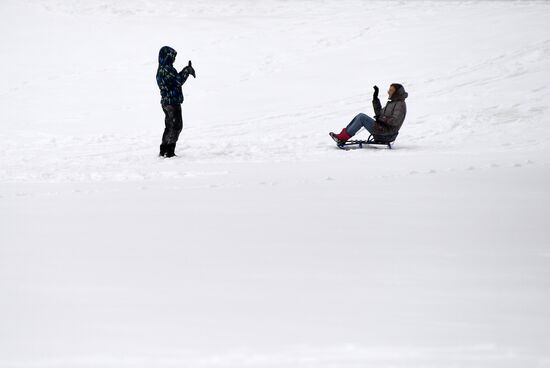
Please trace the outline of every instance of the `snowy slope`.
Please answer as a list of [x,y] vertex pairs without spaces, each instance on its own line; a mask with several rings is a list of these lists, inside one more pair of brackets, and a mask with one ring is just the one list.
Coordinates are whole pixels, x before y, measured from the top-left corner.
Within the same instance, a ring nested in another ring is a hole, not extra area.
[[[0,367],[550,367],[550,192],[550,102],[550,35],[548,2],[510,1],[465,2],[263,1],[19,1],[5,0],[0,5]],[[403,82],[409,93],[407,118],[394,149],[337,150],[326,133],[342,129],[357,112],[372,114],[371,95],[374,83],[384,91],[391,82]],[[192,59],[198,74],[184,85],[184,128],[176,152],[179,158],[166,160],[156,157],[164,122],[155,81],[157,51],[164,44],[178,49],[177,68]]]

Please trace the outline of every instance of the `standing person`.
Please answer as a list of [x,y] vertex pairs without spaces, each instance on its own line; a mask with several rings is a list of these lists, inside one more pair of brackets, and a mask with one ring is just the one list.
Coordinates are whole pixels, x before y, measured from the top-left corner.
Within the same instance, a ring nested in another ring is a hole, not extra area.
[[173,66],[177,53],[173,48],[164,45],[159,52],[159,65],[157,71],[156,78],[160,91],[162,108],[165,114],[165,129],[162,138],[159,156],[164,157],[171,157],[175,156],[175,147],[183,126],[181,107],[183,100],[182,86],[190,74],[195,78],[195,71],[192,66],[191,61],[178,73]]
[[384,136],[391,136],[397,134],[403,123],[407,110],[405,100],[409,95],[401,84],[395,83],[390,85],[388,92],[389,101],[383,109],[378,96],[379,91],[378,87],[374,86],[373,102],[372,102],[375,114],[374,119],[363,113],[356,115],[350,123],[338,134],[331,132],[329,134],[338,145],[342,145],[353,136],[363,127],[373,135]]

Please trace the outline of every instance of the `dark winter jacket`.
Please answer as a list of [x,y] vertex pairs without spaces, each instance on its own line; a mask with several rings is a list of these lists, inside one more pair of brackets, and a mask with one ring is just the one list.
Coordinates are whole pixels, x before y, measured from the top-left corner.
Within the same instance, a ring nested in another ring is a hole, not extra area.
[[157,83],[159,87],[161,96],[161,105],[170,105],[181,104],[183,100],[182,86],[188,78],[189,74],[186,69],[185,69],[178,73],[173,66],[177,52],[173,49],[167,46],[165,46],[160,49],[159,56],[159,64],[156,76]]
[[407,110],[405,100],[408,96],[408,94],[403,87],[400,87],[390,99],[384,108],[381,107],[380,99],[376,98],[372,100],[376,121],[374,128],[376,134],[385,135],[389,135],[397,133],[403,124]]

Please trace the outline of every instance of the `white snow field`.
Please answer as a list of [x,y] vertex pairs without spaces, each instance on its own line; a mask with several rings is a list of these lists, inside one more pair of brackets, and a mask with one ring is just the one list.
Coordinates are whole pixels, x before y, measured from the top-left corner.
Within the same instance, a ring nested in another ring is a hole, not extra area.
[[[268,1],[70,0],[34,1],[0,1],[0,368],[257,368],[550,367],[550,1]],[[327,133],[341,130],[359,111],[372,115],[372,85],[380,86],[383,104],[389,83],[402,82],[409,93],[407,118],[393,150],[375,147],[346,151],[337,149]],[[184,85],[184,128],[173,160],[157,158],[164,120],[155,79],[158,50],[165,44],[178,50],[177,70],[192,59],[198,75]]]

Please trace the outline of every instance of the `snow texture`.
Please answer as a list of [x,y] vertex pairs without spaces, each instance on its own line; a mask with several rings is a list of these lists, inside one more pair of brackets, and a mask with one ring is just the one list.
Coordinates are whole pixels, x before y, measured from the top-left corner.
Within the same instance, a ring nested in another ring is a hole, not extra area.
[[[133,368],[137,367],[254,368],[550,367],[550,52],[549,1],[267,1],[74,0],[30,1],[2,0],[0,8],[0,368]],[[403,83],[409,93],[408,116],[392,151],[380,147],[346,151],[337,149],[327,133],[340,130],[359,112],[371,113],[372,85],[380,86],[382,98],[391,82]],[[173,160],[157,158],[164,121],[155,77],[158,50],[165,44],[178,50],[177,69],[192,59],[198,75],[184,85],[184,128]]]

